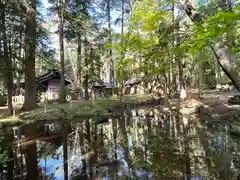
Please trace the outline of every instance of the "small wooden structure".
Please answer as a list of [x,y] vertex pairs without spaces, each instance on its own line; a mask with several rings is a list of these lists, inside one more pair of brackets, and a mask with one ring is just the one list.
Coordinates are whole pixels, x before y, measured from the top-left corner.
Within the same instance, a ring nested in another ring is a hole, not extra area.
[[[37,93],[41,95],[42,96],[41,100],[44,97],[45,100],[54,100],[58,99],[59,94],[60,90],[60,73],[58,70],[54,69],[51,69],[46,73],[37,77],[36,78],[36,87]],[[24,93],[25,83],[24,79],[21,79],[20,82],[20,93],[15,93],[17,94],[21,94],[17,96],[24,96]],[[66,86],[70,84],[71,83],[69,80],[65,79],[65,84]],[[14,81],[15,89],[17,89],[16,80]]]
[[[60,89],[60,73],[59,71],[55,69],[51,69],[46,73],[36,78],[37,90],[39,92],[57,93],[59,93]],[[69,80],[65,79],[65,86],[66,86],[72,83]]]
[[140,85],[142,81],[141,82],[140,78],[134,77],[130,79],[125,82],[125,94],[130,95],[137,94],[138,92],[137,93],[138,89],[138,85]]
[[107,87],[104,82],[100,80],[100,81],[93,84],[92,89],[94,98],[99,97],[104,97],[106,93],[106,87]]
[[111,83],[104,82],[101,80],[93,84],[92,88],[94,96],[96,97],[100,97],[111,96],[113,94],[117,94],[118,92],[118,88],[116,87]]

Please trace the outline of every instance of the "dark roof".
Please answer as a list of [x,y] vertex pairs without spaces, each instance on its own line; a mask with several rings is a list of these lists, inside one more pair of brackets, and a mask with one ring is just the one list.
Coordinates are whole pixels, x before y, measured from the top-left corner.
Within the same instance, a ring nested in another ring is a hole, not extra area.
[[141,79],[136,77],[134,77],[130,79],[125,82],[125,86],[129,86],[136,85],[141,83]]
[[[46,73],[36,77],[36,79],[37,83],[43,83],[52,79],[60,79],[60,72],[58,70],[54,69],[51,69]],[[72,83],[69,80],[65,79],[65,84],[68,85]],[[21,78],[20,81],[21,84],[24,84],[25,81],[24,78]],[[17,80],[14,80],[14,82],[15,84]]]
[[114,87],[112,84],[112,83],[105,82],[101,80],[99,80],[99,81],[94,83],[93,86],[93,87],[97,88],[104,87],[110,88]]
[[[44,74],[37,77],[36,78],[36,79],[38,83],[44,83],[42,82],[48,81],[52,79],[60,79],[61,76],[59,71],[55,69],[52,69],[48,70],[48,72]],[[72,83],[68,80],[66,79],[65,79],[65,84],[67,85]]]
[[93,84],[93,87],[99,88],[102,87],[106,87],[105,83],[101,80],[98,81]]

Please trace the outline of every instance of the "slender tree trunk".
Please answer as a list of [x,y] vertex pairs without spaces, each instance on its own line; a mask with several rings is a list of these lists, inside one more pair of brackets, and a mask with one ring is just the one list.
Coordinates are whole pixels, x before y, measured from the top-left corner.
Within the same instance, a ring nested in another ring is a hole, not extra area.
[[[184,80],[184,75],[182,59],[178,57],[176,60],[178,66],[179,76],[179,87],[180,95],[180,99],[185,99],[186,97],[186,92]],[[177,16],[175,26],[175,32],[178,32],[176,33],[175,34],[176,46],[177,48],[180,44],[180,37],[179,33],[180,27],[180,17],[179,17],[180,15],[179,10],[180,12],[179,8],[178,3],[179,5],[179,1],[178,0],[175,8],[177,12]]]
[[[169,61],[170,65],[170,70],[168,72],[168,83],[169,91],[167,91],[170,95],[175,94],[177,91],[176,81],[175,64],[175,56],[173,50],[172,52],[171,61]],[[172,48],[176,47],[175,46],[175,0],[172,0],[172,25],[173,23],[172,28]],[[170,93],[171,85],[173,88],[172,87],[173,91],[173,92],[171,91]]]
[[221,81],[221,70],[219,65],[215,57],[216,56],[212,56],[214,57],[214,63],[213,61],[215,73],[216,83],[216,88],[220,88],[221,84],[220,79]]
[[19,43],[19,50],[18,54],[19,56],[20,62],[17,63],[17,71],[16,76],[17,74],[16,90],[16,95],[20,95],[21,91],[20,81],[22,77],[23,63],[24,55],[23,51],[24,51],[23,47],[22,42],[24,42],[24,23],[22,15],[20,18],[21,24],[20,26],[21,30],[20,28]]
[[[121,57],[119,58],[124,59],[125,55],[124,46],[124,0],[121,0],[121,17],[122,15],[121,20],[121,48],[122,46],[121,50],[122,48],[121,53]],[[122,98],[124,94],[124,83],[125,83],[122,79],[121,81],[123,82],[119,83],[120,85],[120,99],[122,102]]]
[[63,151],[64,167],[64,180],[68,180],[68,125],[64,123],[62,125],[63,130],[62,128],[62,135],[63,147]]
[[63,0],[59,0],[59,8],[58,12],[59,20],[59,33],[60,57],[60,64],[61,70],[60,77],[61,75],[60,82],[60,103],[65,103],[66,101],[65,84],[65,73],[64,52],[64,36],[63,32],[64,24],[64,4]]
[[81,37],[81,36],[78,32],[78,37],[77,52],[77,69],[78,83],[79,88],[81,85],[81,73],[82,75],[81,70],[81,62],[82,64],[81,60],[82,61],[81,57],[82,49],[81,44],[82,46]]
[[[109,48],[109,53],[110,63],[110,67],[109,82],[114,86],[115,86],[114,75],[114,61],[112,55],[112,48],[113,47]],[[108,33],[109,38],[108,36],[109,39],[108,40],[110,45],[112,44],[112,40],[111,25],[111,13],[110,0],[107,0],[107,9],[108,25],[108,31],[109,35]]]
[[25,79],[25,97],[23,107],[24,111],[25,110],[33,109],[37,107],[36,91],[36,87],[35,66],[35,60],[36,40],[36,0],[31,0],[28,7],[27,12],[26,22],[26,26],[25,53],[24,67]]
[[85,64],[85,68],[86,68],[84,80],[84,88],[85,96],[85,100],[88,100],[89,98],[88,88],[89,74],[89,62],[88,58],[87,45],[87,39],[85,36],[84,43],[84,48]]
[[8,138],[8,155],[9,161],[7,163],[7,180],[13,180],[14,178],[14,172],[13,174],[14,166],[14,154],[13,150],[12,141],[14,140],[13,131],[11,129],[11,131],[7,133],[9,133]]
[[[8,97],[8,109],[9,115],[13,115],[13,107],[12,103],[13,89],[13,71],[12,56],[12,52],[11,47],[9,42],[9,53],[7,53],[7,49],[5,54],[10,54],[5,56],[8,57],[7,68],[7,81]],[[6,48],[5,46],[4,49]]]
[[202,97],[203,93],[203,74],[202,59],[202,52],[199,52],[198,57],[198,94],[199,98]]
[[[70,59],[71,64],[72,68],[73,75],[74,77],[73,76],[74,80],[74,85],[77,86],[78,84],[78,72],[76,71],[79,71],[75,68],[78,68],[74,65],[76,65],[74,61],[74,59],[72,55],[71,49],[67,48],[69,57]],[[70,45],[68,43],[65,44]]]
[[90,50],[89,60],[90,60],[89,64],[90,62],[90,76],[94,76],[94,69],[95,71],[94,66],[94,56],[93,51],[94,51],[92,47]]
[[2,29],[1,27],[0,35],[2,36],[3,46],[2,64],[4,69],[3,71],[5,83],[6,86],[8,91],[8,111],[9,115],[12,115],[13,111],[12,104],[13,83],[12,68],[12,60],[9,56],[9,52],[8,49],[6,32],[5,19],[5,5],[2,3],[0,3],[0,18]]
[[[25,149],[26,153],[26,158],[25,156],[26,162],[27,171],[26,180],[37,180],[38,175],[38,171],[37,150],[37,145],[36,141],[33,141],[33,142],[26,145]],[[30,140],[35,140],[37,136],[37,133],[36,124],[26,124],[23,129],[23,133],[26,138]]]

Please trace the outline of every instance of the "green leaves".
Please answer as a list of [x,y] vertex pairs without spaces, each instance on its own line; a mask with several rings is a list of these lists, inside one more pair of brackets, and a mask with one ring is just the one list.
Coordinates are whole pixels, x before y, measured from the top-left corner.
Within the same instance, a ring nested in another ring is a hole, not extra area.
[[[169,42],[169,30],[171,30],[171,20],[169,24],[169,21],[172,15],[167,11],[158,9],[160,5],[158,1],[144,0],[142,1],[136,1],[133,7],[134,7],[133,13],[127,22],[129,22],[127,32],[121,37],[118,38],[123,40],[117,43],[112,46],[117,52],[118,57],[116,65],[117,69],[117,76],[119,80],[126,80],[127,76],[130,76],[134,74],[144,73],[145,75],[152,76],[163,73],[168,67],[166,62],[168,58],[169,52],[168,48],[170,47],[171,39]],[[126,53],[126,58],[122,58],[121,55]]]
[[227,11],[223,11],[219,12],[214,16],[209,17],[200,25],[195,25],[191,37],[182,44],[181,43],[181,48],[183,49],[187,48],[188,49],[190,53],[194,54],[200,51],[210,43],[212,43],[216,41],[219,41],[219,38],[224,38],[225,35],[230,35],[234,32],[234,37],[236,34],[238,39],[240,35],[235,32],[232,31],[235,29],[236,31],[238,27],[239,29],[239,22],[240,18],[239,7],[238,5],[232,12]]

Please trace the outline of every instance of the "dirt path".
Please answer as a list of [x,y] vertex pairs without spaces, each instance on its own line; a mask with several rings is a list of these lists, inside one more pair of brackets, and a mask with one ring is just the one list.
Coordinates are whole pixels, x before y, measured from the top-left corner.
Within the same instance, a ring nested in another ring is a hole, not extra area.
[[229,122],[235,121],[239,119],[240,115],[240,105],[228,105],[228,99],[232,96],[240,94],[240,93],[235,91],[229,92],[225,92],[213,90],[206,90],[208,91],[204,91],[204,95],[202,100],[200,100],[203,104],[198,110],[198,116],[203,120],[211,120]]
[[[6,106],[2,106],[4,107],[0,107],[0,119],[2,119],[8,117],[8,107]],[[19,114],[18,113],[22,106],[18,105],[14,105],[13,108],[15,112],[15,114]]]

